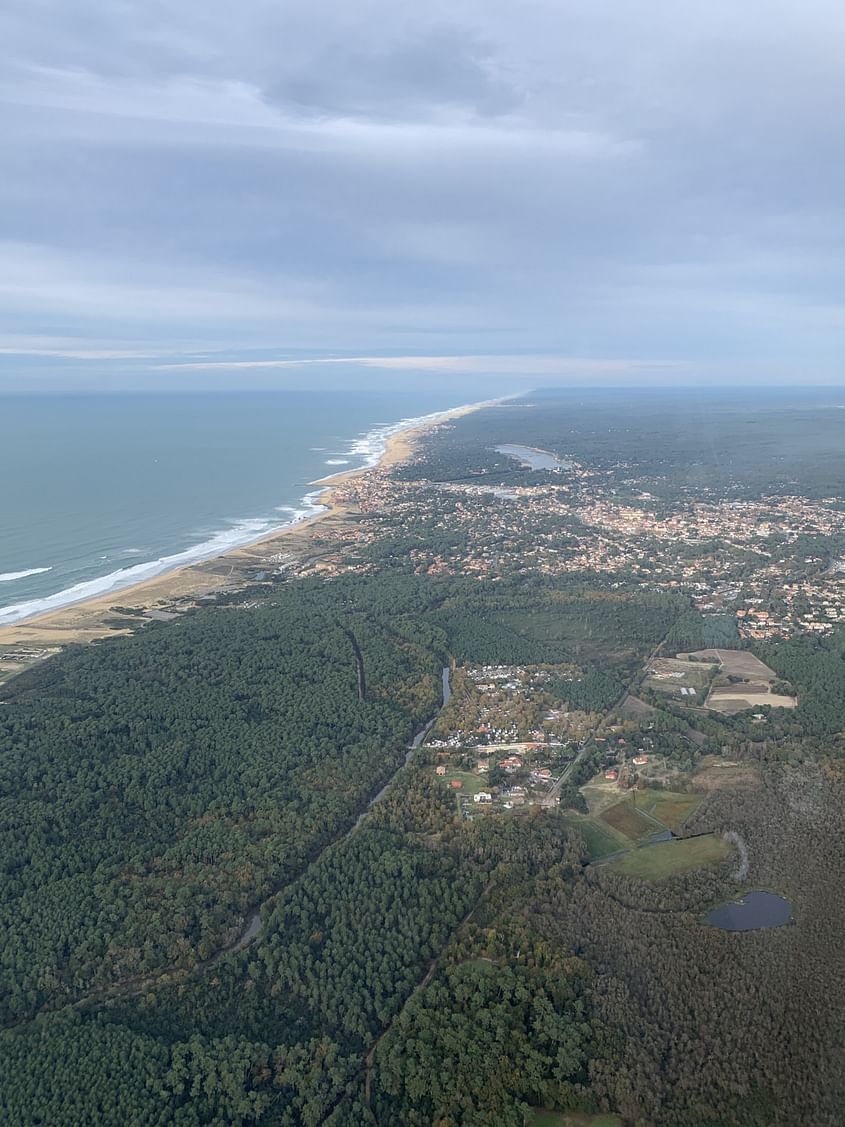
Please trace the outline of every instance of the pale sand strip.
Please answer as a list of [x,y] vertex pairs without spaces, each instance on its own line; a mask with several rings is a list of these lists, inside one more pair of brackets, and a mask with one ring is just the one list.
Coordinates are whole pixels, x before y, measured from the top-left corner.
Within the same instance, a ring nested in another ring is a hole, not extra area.
[[[110,608],[120,606],[150,610],[245,585],[263,567],[274,567],[281,557],[303,558],[312,549],[315,526],[344,521],[347,509],[334,500],[332,487],[364,474],[382,471],[405,461],[413,454],[422,436],[442,423],[499,402],[491,400],[446,411],[418,425],[398,431],[387,438],[385,450],[377,465],[343,472],[320,479],[312,484],[326,486],[318,499],[327,509],[257,540],[208,560],[184,566],[151,579],[0,628],[0,646],[57,647],[130,632],[135,626],[131,617],[124,617],[119,625]],[[13,670],[0,659],[0,676]]]

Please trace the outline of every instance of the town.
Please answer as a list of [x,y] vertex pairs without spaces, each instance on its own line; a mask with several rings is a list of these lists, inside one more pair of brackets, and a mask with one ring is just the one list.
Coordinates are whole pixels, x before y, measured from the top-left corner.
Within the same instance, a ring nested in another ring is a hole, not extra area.
[[334,502],[355,511],[359,517],[352,528],[342,523],[324,533],[327,542],[336,541],[338,551],[310,562],[305,570],[327,575],[375,570],[367,549],[384,538],[405,532],[412,541],[420,528],[437,531],[420,536],[408,555],[418,574],[475,576],[595,574],[611,583],[636,581],[640,588],[686,595],[703,614],[734,616],[739,637],[757,640],[807,633],[826,634],[845,619],[845,511],[835,497],[815,501],[796,496],[767,496],[754,500],[722,500],[684,495],[674,502],[659,499],[628,482],[626,500],[618,475],[575,466],[549,483],[507,486],[403,480],[379,469],[333,487]]

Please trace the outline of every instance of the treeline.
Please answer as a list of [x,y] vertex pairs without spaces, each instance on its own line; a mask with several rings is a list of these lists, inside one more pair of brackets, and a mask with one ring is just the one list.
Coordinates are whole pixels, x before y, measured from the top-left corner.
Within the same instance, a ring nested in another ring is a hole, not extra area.
[[845,630],[838,628],[825,637],[804,636],[776,642],[756,644],[753,651],[776,672],[781,679],[791,684],[798,693],[799,703],[794,712],[779,715],[777,728],[785,734],[823,738],[845,732]]
[[549,693],[566,702],[570,710],[579,710],[591,712],[600,712],[608,709],[618,701],[625,688],[624,682],[612,671],[600,668],[588,668],[583,671],[582,675],[571,679],[556,679],[549,685]]
[[581,579],[577,585],[564,580],[530,584],[514,580],[479,590],[477,584],[447,595],[431,617],[447,634],[451,651],[461,663],[508,664],[551,664],[603,662],[630,664],[632,672],[638,660],[664,637],[688,603],[679,597],[638,590],[612,592],[585,588]]
[[459,823],[446,791],[424,769],[409,769],[359,830],[324,854],[270,906],[256,944],[190,976],[95,1011],[49,1015],[0,1038],[0,1112],[23,1127],[57,1121],[70,1126],[112,1122],[267,1127],[427,1124],[520,1124],[526,1107],[622,1113],[629,1121],[661,1127],[784,1127],[808,1114],[821,1125],[837,1122],[836,1023],[842,1013],[836,946],[843,910],[842,896],[831,891],[842,859],[841,809],[824,776],[773,766],[764,789],[719,793],[694,815],[696,829],[734,830],[748,846],[752,880],[792,898],[797,925],[774,932],[730,936],[700,922],[705,908],[735,893],[734,863],[652,884],[586,864],[579,839],[556,812]]
[[740,648],[735,616],[730,614],[703,615],[699,612],[691,609],[680,614],[667,633],[666,644],[666,651],[671,653],[713,648]]

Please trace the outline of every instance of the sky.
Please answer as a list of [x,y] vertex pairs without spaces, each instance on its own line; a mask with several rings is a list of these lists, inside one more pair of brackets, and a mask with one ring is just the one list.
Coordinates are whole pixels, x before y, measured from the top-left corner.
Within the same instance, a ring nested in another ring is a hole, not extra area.
[[472,380],[495,391],[547,384],[845,383],[845,65],[845,6],[838,0],[684,0],[426,0],[285,0],[7,0],[0,9],[0,390],[222,387],[397,386],[399,382]]

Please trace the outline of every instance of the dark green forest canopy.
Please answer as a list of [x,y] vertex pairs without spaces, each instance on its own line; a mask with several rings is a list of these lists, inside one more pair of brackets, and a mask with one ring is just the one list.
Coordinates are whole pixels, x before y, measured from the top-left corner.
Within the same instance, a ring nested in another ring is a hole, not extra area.
[[[262,609],[228,607],[194,613],[171,625],[63,656],[11,685],[0,721],[0,858],[5,876],[0,893],[4,943],[0,961],[4,1020],[164,966],[194,964],[225,944],[247,909],[301,870],[306,860],[350,825],[368,797],[395,770],[415,727],[435,709],[439,694],[439,664],[430,650],[353,608],[342,587],[292,586]],[[367,700],[360,700],[355,658],[348,631],[354,631],[367,670]]]

